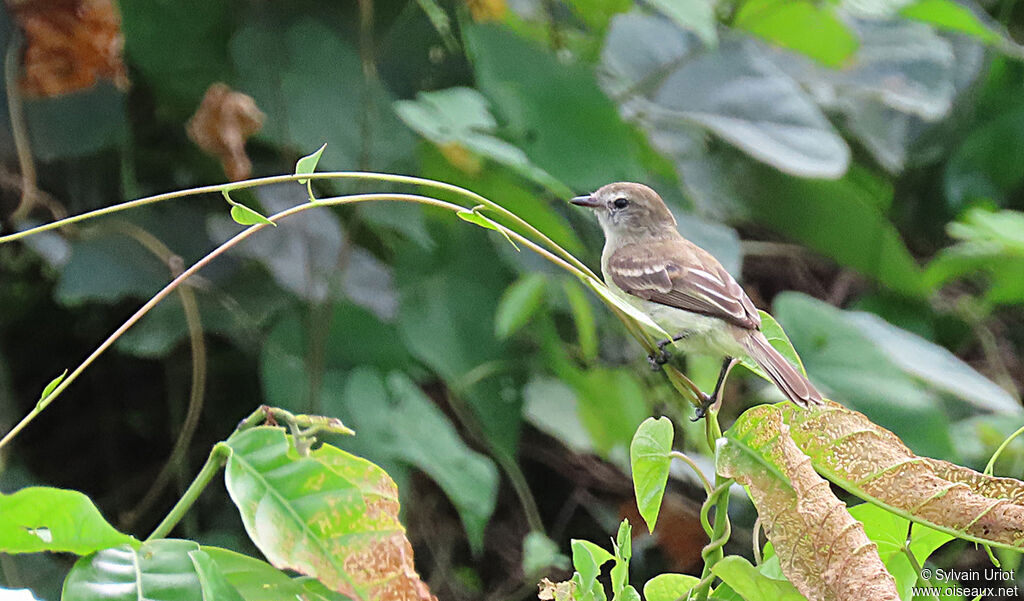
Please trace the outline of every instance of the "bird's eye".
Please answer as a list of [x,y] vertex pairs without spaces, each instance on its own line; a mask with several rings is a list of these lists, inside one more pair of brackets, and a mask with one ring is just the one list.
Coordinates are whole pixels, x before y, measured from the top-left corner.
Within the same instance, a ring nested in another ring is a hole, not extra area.
[[623,209],[629,205],[629,201],[625,198],[618,198],[612,203],[616,209]]

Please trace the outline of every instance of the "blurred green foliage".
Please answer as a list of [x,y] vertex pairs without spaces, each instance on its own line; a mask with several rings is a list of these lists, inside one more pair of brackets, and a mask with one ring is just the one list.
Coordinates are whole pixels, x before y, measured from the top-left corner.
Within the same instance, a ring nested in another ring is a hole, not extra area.
[[[184,127],[209,85],[220,81],[253,98],[267,119],[247,148],[256,175],[292,172],[295,160],[327,143],[319,169],[401,172],[457,183],[505,205],[596,268],[601,238],[589,215],[567,206],[565,199],[615,180],[640,180],[659,190],[677,214],[682,232],[721,258],[761,307],[773,309],[821,390],[900,435],[915,452],[981,467],[1000,440],[1020,424],[1024,363],[1024,69],[1017,44],[1024,15],[1013,2],[894,2],[531,0],[295,2],[119,1],[131,87],[123,92],[106,83],[62,97],[21,99],[39,186],[52,201],[14,219],[20,196],[14,141],[0,126],[4,164],[0,216],[3,233],[147,194],[223,181],[222,168],[188,141]],[[591,293],[527,251],[516,252],[498,235],[415,205],[373,204],[339,210],[315,209],[260,234],[204,271],[194,284],[208,350],[205,409],[192,454],[176,469],[181,487],[213,441],[258,403],[342,416],[360,435],[336,443],[384,466],[399,482],[421,571],[442,598],[499,597],[525,583],[519,564],[523,538],[545,525],[562,551],[571,537],[612,531],[622,493],[612,474],[628,465],[628,443],[644,417],[666,412],[681,424],[683,446],[709,453],[664,384]],[[0,247],[0,422],[4,430],[34,405],[45,382],[80,359],[170,278],[171,266],[144,246],[154,236],[187,266],[240,229],[217,196],[148,207]],[[82,489],[112,516],[129,516],[169,453],[189,400],[191,350],[180,300],[167,299],[14,445],[0,472],[3,490],[40,482]],[[307,200],[295,184],[232,195],[265,215]],[[736,369],[724,416],[777,395],[774,390]],[[183,523],[189,537],[245,550],[240,522]],[[2,576],[56,598],[47,569],[4,562]],[[611,463],[603,479],[564,468],[591,454]],[[1020,474],[1024,445],[1016,442],[996,465],[996,473]],[[376,189],[315,180],[320,195]],[[14,22],[4,15],[0,38],[17,45]],[[136,519],[154,525],[162,512],[154,509]],[[689,362],[698,382],[706,360]],[[541,573],[531,552],[528,575]]]

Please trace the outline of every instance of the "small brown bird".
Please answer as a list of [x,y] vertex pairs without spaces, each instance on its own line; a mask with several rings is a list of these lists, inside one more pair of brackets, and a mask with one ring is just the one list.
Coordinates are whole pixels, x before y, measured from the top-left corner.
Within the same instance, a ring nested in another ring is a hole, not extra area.
[[803,408],[822,402],[822,396],[800,371],[773,348],[760,330],[761,320],[756,308],[740,286],[713,256],[679,234],[675,218],[655,191],[642,184],[622,182],[605,185],[592,194],[573,198],[571,203],[593,209],[604,232],[605,242],[601,262],[605,284],[618,296],[648,315],[674,338],[659,342],[660,354],[649,357],[654,367],[669,359],[664,347],[679,341],[686,350],[725,357],[714,392],[703,399],[704,406],[697,414],[702,417],[708,406],[718,401],[722,385],[737,357],[748,357],[758,364],[789,400]]

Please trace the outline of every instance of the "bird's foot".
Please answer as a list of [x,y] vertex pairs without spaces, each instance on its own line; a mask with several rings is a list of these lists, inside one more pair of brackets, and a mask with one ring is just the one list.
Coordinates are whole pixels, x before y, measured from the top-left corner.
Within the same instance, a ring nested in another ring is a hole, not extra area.
[[701,404],[695,411],[694,417],[690,419],[692,422],[696,422],[706,417],[708,409],[714,404],[715,398],[702,392],[700,393],[701,399]]
[[659,348],[657,352],[651,354],[647,357],[649,365],[653,371],[657,371],[661,369],[661,366],[668,362],[671,356],[671,354],[663,348],[663,344],[659,343]]

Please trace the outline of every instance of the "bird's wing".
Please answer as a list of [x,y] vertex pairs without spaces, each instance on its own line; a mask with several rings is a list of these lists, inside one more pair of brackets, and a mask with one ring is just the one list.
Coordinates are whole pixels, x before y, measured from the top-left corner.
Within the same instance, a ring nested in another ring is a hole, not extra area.
[[619,249],[609,258],[606,268],[613,283],[626,292],[646,300],[721,319],[745,329],[760,329],[761,321],[756,308],[736,281],[710,254],[687,242],[675,240],[650,244],[632,244]]

